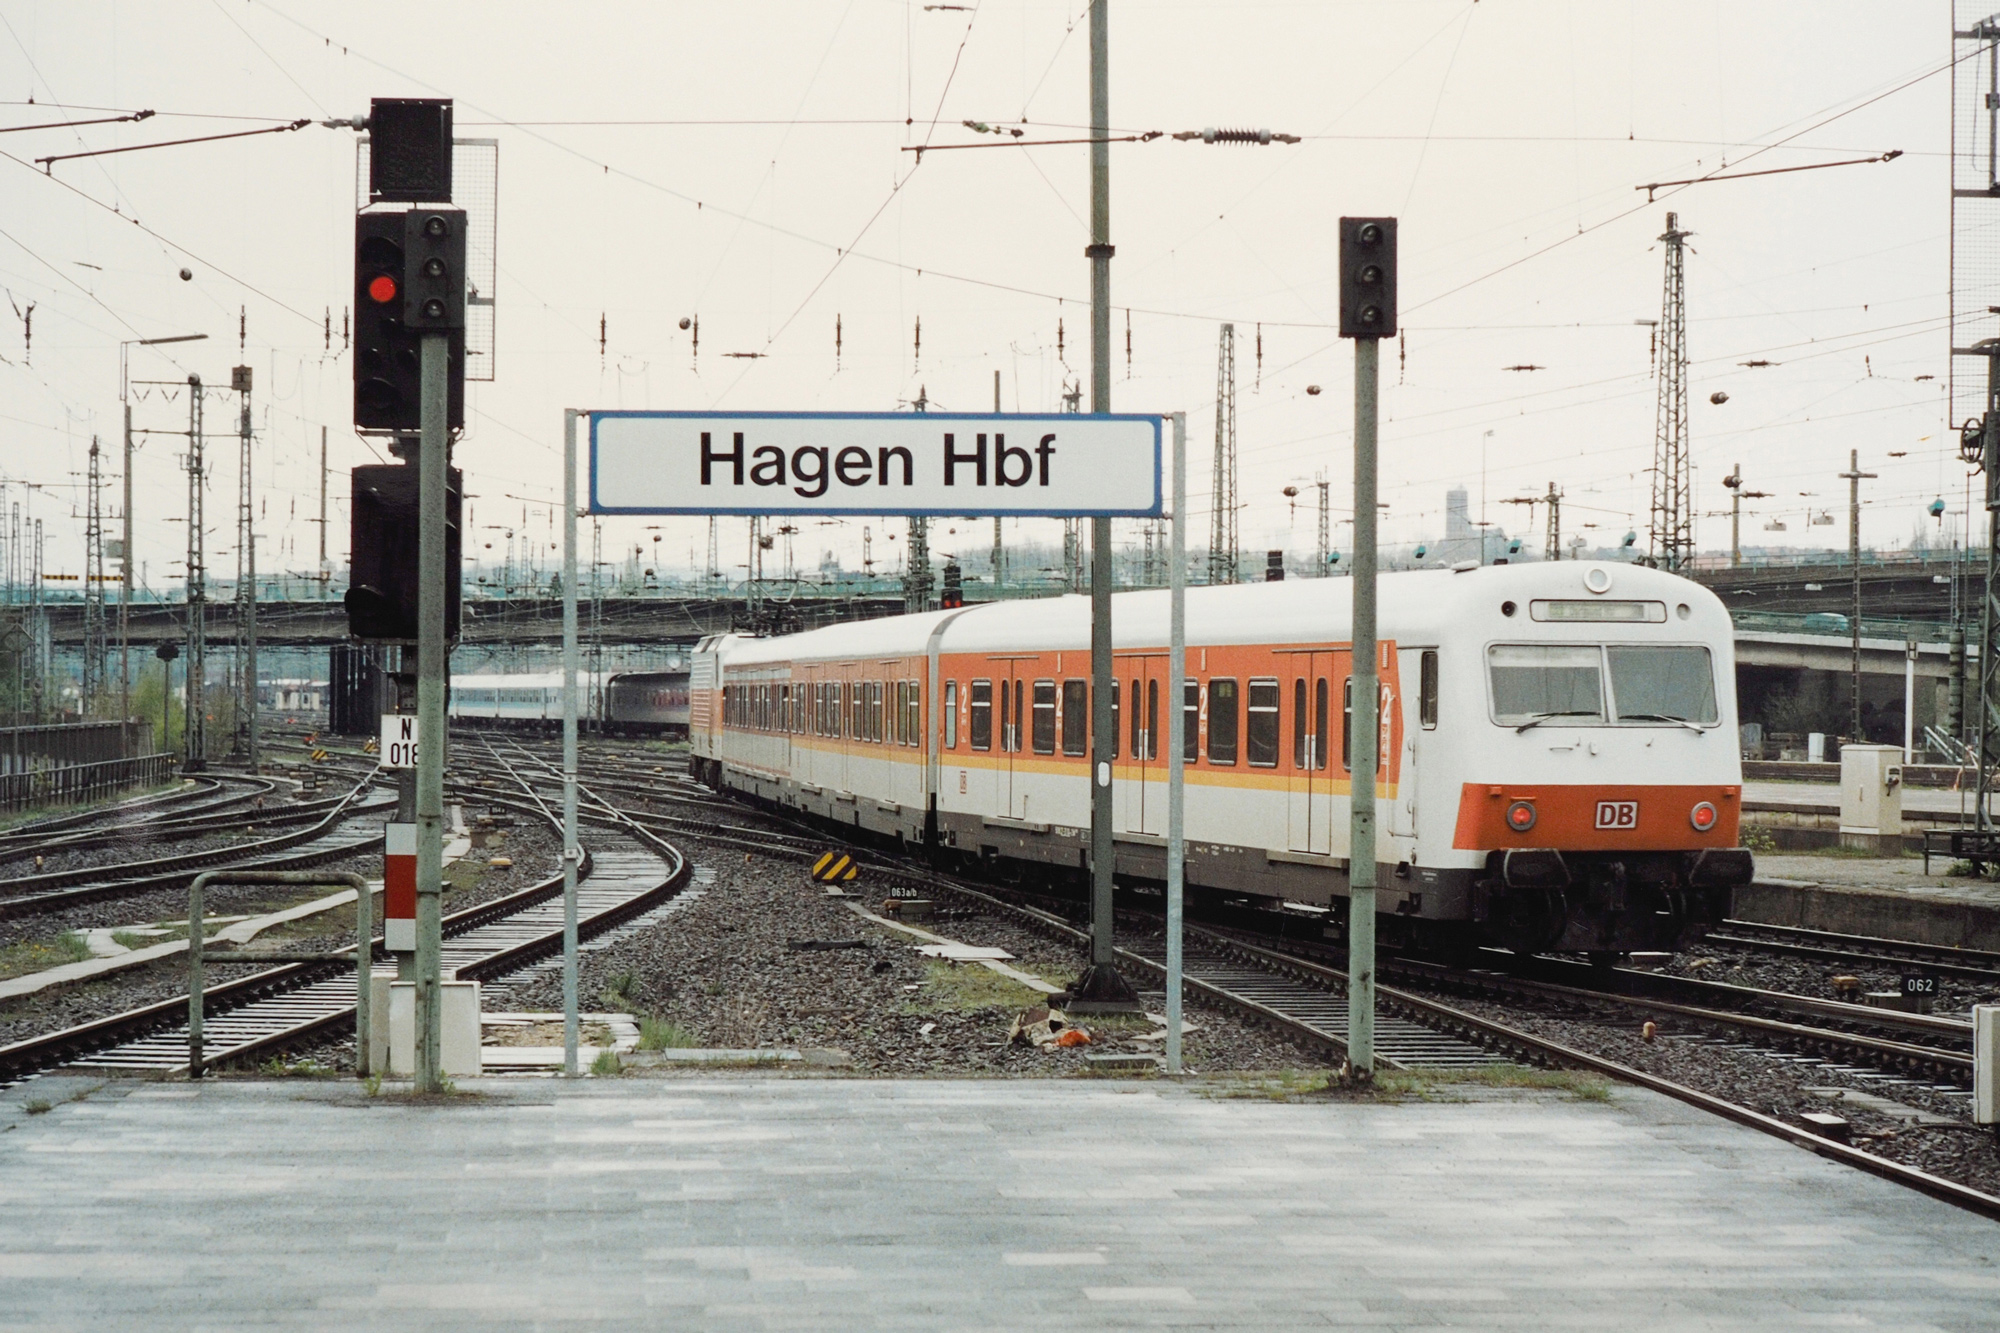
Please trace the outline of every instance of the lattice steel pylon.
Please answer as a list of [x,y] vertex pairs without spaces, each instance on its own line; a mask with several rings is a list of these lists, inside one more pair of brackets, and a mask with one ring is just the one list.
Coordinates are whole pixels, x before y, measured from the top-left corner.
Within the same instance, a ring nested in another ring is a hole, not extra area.
[[1331,534],[1330,481],[1322,474],[1315,479],[1318,496],[1316,560],[1318,568],[1317,577],[1330,577],[1332,572],[1331,565]]
[[1652,497],[1650,550],[1653,562],[1662,569],[1683,569],[1694,552],[1688,429],[1687,380],[1688,356],[1685,319],[1684,238],[1691,234],[1680,229],[1676,212],[1667,213],[1666,231],[1659,238],[1666,246],[1662,312],[1659,330],[1660,366]]
[[246,754],[253,774],[260,760],[256,710],[258,666],[257,658],[255,496],[253,480],[252,368],[246,365],[233,368],[231,386],[239,401],[239,440],[235,620],[236,716],[232,748]]
[[85,569],[83,594],[85,643],[83,657],[79,712],[88,717],[105,687],[108,656],[108,640],[105,614],[100,445],[94,435],[88,454]]
[[1234,355],[1235,330],[1230,322],[1220,327],[1215,415],[1216,431],[1208,578],[1209,584],[1232,584],[1238,582],[1238,501],[1237,424]]
[[186,463],[188,481],[187,550],[185,567],[186,643],[184,651],[184,771],[194,772],[206,769],[205,700],[205,606],[204,505],[205,479],[202,381],[198,375],[188,376],[190,400]]

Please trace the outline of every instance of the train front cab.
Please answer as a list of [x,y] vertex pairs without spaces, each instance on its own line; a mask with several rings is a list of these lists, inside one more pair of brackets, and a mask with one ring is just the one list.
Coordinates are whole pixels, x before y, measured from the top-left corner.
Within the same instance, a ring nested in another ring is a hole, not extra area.
[[1467,724],[1453,743],[1462,748],[1452,801],[1452,853],[1474,863],[1469,912],[1487,940],[1524,953],[1559,949],[1601,955],[1682,948],[1728,914],[1731,890],[1752,877],[1752,857],[1738,845],[1742,790],[1732,671],[1733,636],[1726,609],[1699,585],[1654,570],[1556,565],[1545,576],[1560,583],[1546,597],[1498,596],[1472,604],[1463,649],[1443,660],[1441,692]]

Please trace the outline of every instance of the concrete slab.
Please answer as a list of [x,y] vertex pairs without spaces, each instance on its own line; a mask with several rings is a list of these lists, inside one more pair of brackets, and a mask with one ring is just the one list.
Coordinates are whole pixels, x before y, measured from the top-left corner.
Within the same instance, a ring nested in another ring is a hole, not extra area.
[[0,1110],[0,1273],[10,1328],[699,1329],[1433,1328],[1799,1330],[1872,1324],[1963,1333],[1991,1328],[2000,1281],[2000,1227],[1648,1093],[1620,1089],[1608,1104],[1517,1097],[1386,1106],[1217,1099],[1183,1087],[1094,1081],[904,1082],[689,1074],[660,1080],[488,1080],[442,1105],[365,1095],[349,1082],[116,1083],[32,1117]]

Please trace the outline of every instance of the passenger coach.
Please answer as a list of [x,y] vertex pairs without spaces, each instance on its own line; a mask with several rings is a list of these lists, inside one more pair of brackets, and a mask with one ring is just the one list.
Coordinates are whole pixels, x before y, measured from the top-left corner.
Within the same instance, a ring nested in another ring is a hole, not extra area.
[[[1555,948],[1605,953],[1671,947],[1721,918],[1752,860],[1737,844],[1741,791],[1728,612],[1710,592],[1680,577],[1636,566],[1559,562],[1384,575],[1380,582],[1379,897],[1385,930],[1473,935],[1526,951]],[[776,639],[713,635],[696,647],[689,714],[697,774],[714,786],[834,822],[970,858],[1067,873],[1085,866],[1088,853],[1089,600],[1069,597],[1010,602],[844,625]],[[1164,879],[1167,748],[1178,734],[1186,761],[1189,890],[1326,906],[1346,894],[1352,724],[1349,579],[1195,588],[1187,592],[1187,674],[1177,702],[1167,677],[1168,593],[1148,590],[1114,597],[1117,872],[1132,879]]]

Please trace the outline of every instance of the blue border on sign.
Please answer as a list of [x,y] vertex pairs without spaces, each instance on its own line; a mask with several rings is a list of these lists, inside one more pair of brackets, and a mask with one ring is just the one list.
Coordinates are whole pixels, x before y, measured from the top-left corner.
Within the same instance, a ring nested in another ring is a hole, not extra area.
[[[806,513],[842,516],[937,517],[1121,517],[1156,518],[1163,515],[1162,483],[1164,414],[1122,413],[877,413],[855,412],[585,410],[581,413],[589,420],[587,514],[605,516],[758,516],[789,513]],[[1150,423],[1153,429],[1153,500],[1149,508],[1104,510],[1090,509],[993,509],[974,506],[942,508],[854,507],[632,507],[603,505],[598,500],[597,431],[599,421],[614,418],[665,420],[739,420],[743,419],[909,421],[918,416],[937,421],[964,420],[1018,422],[1093,420]]]

